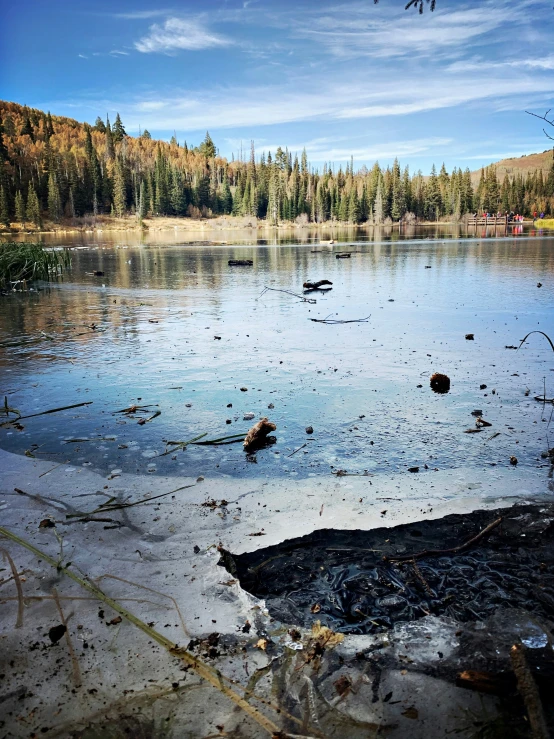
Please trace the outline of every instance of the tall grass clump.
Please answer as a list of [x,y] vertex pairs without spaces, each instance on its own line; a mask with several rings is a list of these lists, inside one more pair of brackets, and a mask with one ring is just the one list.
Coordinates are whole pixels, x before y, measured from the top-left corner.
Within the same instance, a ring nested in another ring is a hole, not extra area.
[[71,263],[71,256],[67,250],[55,251],[45,249],[41,244],[33,243],[6,242],[0,244],[0,288],[5,289],[11,289],[15,284],[38,280],[49,280],[60,275]]

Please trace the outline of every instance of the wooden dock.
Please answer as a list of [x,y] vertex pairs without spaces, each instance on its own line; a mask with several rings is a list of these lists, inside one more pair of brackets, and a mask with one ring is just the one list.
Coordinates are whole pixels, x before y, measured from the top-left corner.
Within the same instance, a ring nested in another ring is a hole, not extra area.
[[[479,216],[477,217],[472,217],[468,218],[467,223],[468,226],[477,226],[506,227],[508,224],[508,216],[495,216],[487,217]],[[517,225],[518,222],[513,221],[514,225]]]

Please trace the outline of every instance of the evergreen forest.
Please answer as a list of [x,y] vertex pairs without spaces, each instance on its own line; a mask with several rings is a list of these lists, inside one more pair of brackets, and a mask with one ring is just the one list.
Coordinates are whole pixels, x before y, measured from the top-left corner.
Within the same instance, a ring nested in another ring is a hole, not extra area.
[[253,143],[248,154],[229,161],[221,157],[208,132],[199,146],[188,146],[186,142],[154,140],[146,130],[138,137],[129,136],[118,113],[112,122],[98,117],[94,126],[17,104],[0,101],[0,224],[41,228],[46,221],[55,223],[90,215],[134,216],[139,220],[159,216],[209,217],[221,214],[256,217],[274,224],[281,222],[316,223],[331,221],[381,224],[393,222],[460,220],[466,213],[507,211],[530,216],[535,211],[554,215],[554,164],[545,176],[541,170],[498,180],[494,164],[482,170],[478,186],[473,188],[470,169],[433,167],[428,175],[401,167],[398,160],[384,169],[377,163],[354,170],[353,162],[337,169],[329,164],[315,169],[308,160],[305,149],[299,156],[283,148],[257,155]]

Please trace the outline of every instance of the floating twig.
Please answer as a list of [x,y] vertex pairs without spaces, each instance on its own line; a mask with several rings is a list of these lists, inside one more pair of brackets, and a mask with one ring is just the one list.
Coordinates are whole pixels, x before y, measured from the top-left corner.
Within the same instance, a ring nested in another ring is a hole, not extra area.
[[245,433],[236,434],[209,440],[201,441],[200,440],[207,436],[207,432],[204,433],[187,441],[165,441],[166,446],[172,446],[172,449],[166,449],[160,456],[165,456],[175,452],[179,449],[185,450],[188,445],[196,445],[215,446],[236,443],[245,438]]
[[161,415],[161,411],[157,410],[159,411],[154,412],[154,414],[147,418],[142,418],[137,421],[138,425],[143,425],[155,419],[156,418]]
[[315,299],[306,297],[288,290],[282,289],[273,288],[265,286],[264,289],[257,299],[261,298],[264,293],[268,291],[273,291],[285,293],[293,296],[298,298],[302,302],[304,302],[312,304],[316,304],[317,302]]
[[[24,416],[19,415],[17,419],[18,421],[58,412],[85,406],[92,404],[93,401],[87,401],[67,406],[51,409],[33,414],[28,415]],[[5,421],[1,426],[5,425]]]
[[21,417],[21,412],[17,409],[9,406],[7,396],[5,396],[4,401],[4,405],[2,409],[2,411],[8,418],[10,413],[19,416],[17,417]]
[[368,317],[357,319],[343,320],[335,319],[331,319],[327,317],[323,319],[310,318],[309,320],[313,322],[329,324],[341,324],[363,322],[367,322],[371,317],[371,313]]
[[80,443],[102,441],[115,441],[117,437],[113,436],[104,437],[100,436],[99,437],[85,438],[76,438],[64,439],[64,444],[73,443]]
[[65,636],[72,663],[73,671],[73,679],[76,687],[80,687],[82,683],[82,680],[80,668],[71,639],[67,623],[56,588],[52,588],[52,592],[53,598],[59,613],[63,626],[65,626]]
[[11,569],[14,582],[15,582],[18,602],[18,610],[15,628],[21,628],[23,625],[23,617],[24,609],[23,592],[20,577],[14,562],[8,551],[4,548],[0,548],[0,553],[7,559]]
[[66,514],[66,519],[89,517],[94,515],[132,507],[142,504],[148,503],[152,501],[182,490],[196,486],[193,484],[189,485],[186,485],[162,494],[132,502],[112,502],[115,500],[112,496],[106,503],[101,504],[93,511]]
[[393,557],[385,556],[383,560],[394,562],[408,562],[426,557],[441,556],[445,554],[458,554],[472,547],[487,535],[503,521],[502,517],[500,517],[487,526],[487,527],[463,544],[449,549],[439,550],[424,550],[421,552],[402,557]]
[[552,340],[550,338],[545,332],[538,330],[534,330],[530,332],[521,340],[519,347],[516,348],[519,350],[523,344],[528,338],[531,334],[538,333],[542,335],[546,338],[550,345],[553,351],[554,351],[554,344]]
[[122,409],[113,412],[113,415],[120,413],[125,414],[132,414],[138,412],[147,410],[149,408],[158,406],[156,404],[152,404],[148,405],[132,405],[127,408]]
[[305,443],[303,444],[292,452],[291,454],[287,455],[287,458],[289,458],[293,456],[299,451],[307,446],[307,443]]

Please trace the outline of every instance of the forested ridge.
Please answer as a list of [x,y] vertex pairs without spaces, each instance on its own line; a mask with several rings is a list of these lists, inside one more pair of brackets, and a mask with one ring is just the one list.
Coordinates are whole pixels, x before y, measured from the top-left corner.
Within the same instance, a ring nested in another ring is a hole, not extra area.
[[546,176],[541,169],[524,175],[516,173],[499,181],[493,164],[482,171],[478,186],[473,188],[469,169],[456,168],[449,174],[443,164],[438,171],[434,165],[429,176],[401,167],[397,159],[391,167],[361,167],[355,170],[352,162],[339,170],[326,164],[318,170],[309,164],[305,150],[299,157],[286,149],[257,155],[252,144],[249,156],[230,162],[220,156],[208,132],[200,145],[191,147],[172,138],[171,142],[153,140],[147,130],[138,137],[128,136],[118,113],[112,124],[99,118],[93,126],[14,103],[0,102],[0,223],[6,227],[12,225],[41,227],[46,219],[54,223],[89,215],[135,216],[139,221],[144,217],[167,216],[206,217],[223,214],[257,217],[275,223],[284,221],[323,222],[332,220],[351,223],[426,220],[456,220],[469,212],[511,211],[528,215],[536,211],[554,214],[554,163]]

